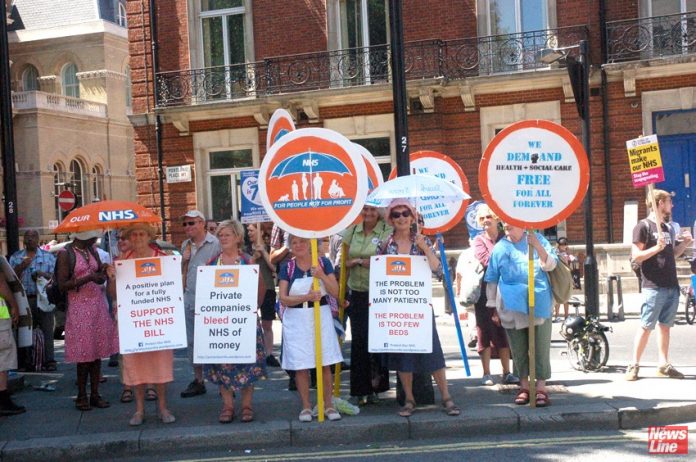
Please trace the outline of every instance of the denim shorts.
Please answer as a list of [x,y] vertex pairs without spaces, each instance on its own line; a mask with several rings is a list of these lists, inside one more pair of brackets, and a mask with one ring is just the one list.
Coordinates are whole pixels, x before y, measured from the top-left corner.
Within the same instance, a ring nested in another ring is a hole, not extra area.
[[644,329],[653,330],[657,322],[664,326],[671,327],[673,326],[678,308],[680,292],[677,286],[672,288],[642,288],[644,302],[641,311],[641,325]]

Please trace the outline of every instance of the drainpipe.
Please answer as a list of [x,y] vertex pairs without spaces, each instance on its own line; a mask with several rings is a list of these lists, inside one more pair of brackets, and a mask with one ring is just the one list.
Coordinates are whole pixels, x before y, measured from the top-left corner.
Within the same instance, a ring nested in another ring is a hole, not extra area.
[[[602,109],[603,131],[604,171],[605,175],[606,191],[605,198],[606,218],[608,230],[608,243],[614,242],[614,228],[612,208],[613,208],[612,189],[612,174],[611,163],[610,140],[609,111],[608,105],[609,103],[607,74],[603,66],[600,66],[601,72],[601,87]],[[607,49],[606,0],[599,0],[599,15],[600,35],[601,57],[601,65],[607,64]]]
[[158,93],[156,79],[159,67],[158,58],[158,36],[157,29],[156,0],[150,0],[149,4],[150,22],[151,49],[152,55],[152,77],[154,93],[154,99],[153,110],[155,113],[155,130],[158,170],[159,195],[160,203],[160,211],[162,218],[162,239],[166,241],[166,223],[164,193],[164,179],[163,162],[161,117],[157,112],[156,108],[158,97]]

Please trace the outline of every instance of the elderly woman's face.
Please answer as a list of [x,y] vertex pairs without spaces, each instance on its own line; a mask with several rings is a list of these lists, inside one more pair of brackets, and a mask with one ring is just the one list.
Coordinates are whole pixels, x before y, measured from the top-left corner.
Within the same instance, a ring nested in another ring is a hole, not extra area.
[[362,210],[362,216],[365,223],[369,224],[373,224],[377,222],[379,218],[379,214],[377,208],[369,206],[364,206]]
[[310,246],[309,243],[309,239],[307,239],[295,236],[292,236],[290,242],[290,249],[293,255],[297,257],[302,257],[308,255]]
[[520,241],[524,233],[524,229],[510,224],[505,223],[504,226],[505,233],[511,241],[516,242]]
[[409,208],[405,206],[399,206],[394,208],[390,212],[390,218],[393,224],[394,228],[398,229],[409,228],[413,222],[415,218]]
[[218,229],[217,235],[221,248],[226,249],[233,248],[237,247],[241,239],[232,228],[228,227],[224,227]]
[[150,240],[150,236],[148,232],[144,230],[140,229],[133,229],[129,234],[129,240],[131,245],[133,249],[140,249],[144,248],[148,245]]
[[479,225],[480,224],[484,230],[488,230],[493,228],[497,228],[498,223],[498,219],[496,219],[490,211],[482,214],[478,216]]

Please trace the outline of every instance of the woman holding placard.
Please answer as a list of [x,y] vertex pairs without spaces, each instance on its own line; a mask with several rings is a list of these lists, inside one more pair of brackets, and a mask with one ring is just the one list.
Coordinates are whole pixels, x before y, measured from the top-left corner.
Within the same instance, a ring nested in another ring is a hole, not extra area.
[[[460,415],[460,410],[450,396],[445,372],[445,360],[433,318],[432,352],[425,354],[401,353],[390,353],[384,355],[384,364],[391,370],[397,370],[405,395],[405,403],[399,413],[403,417],[410,417],[413,413],[416,405],[412,389],[413,379],[413,373],[427,373],[432,375],[435,380],[441,395],[443,407],[448,416],[456,416]],[[392,235],[385,241],[381,243],[378,253],[392,255],[404,254],[409,255],[425,255],[432,272],[442,272],[441,263],[428,239],[420,233],[417,224],[417,212],[409,200],[400,198],[392,200],[387,209],[387,221],[394,229]]]
[[[362,222],[352,226],[342,233],[343,244],[347,245],[348,251],[345,265],[349,272],[347,280],[347,285],[350,290],[349,296],[350,304],[347,312],[351,322],[351,358],[350,381],[350,395],[357,398],[359,406],[377,400],[376,394],[388,390],[388,371],[382,369],[375,356],[368,352],[369,298],[369,279],[370,257],[376,254],[379,242],[387,238],[394,230],[384,221],[381,211],[374,207],[365,205],[362,210]],[[377,386],[373,383],[373,378],[379,378]]]
[[546,380],[551,377],[550,355],[552,294],[549,279],[546,273],[552,271],[557,265],[557,257],[548,241],[539,233],[528,233],[523,229],[506,223],[504,227],[506,237],[500,240],[494,247],[484,279],[486,283],[487,307],[496,310],[497,316],[508,334],[514,365],[514,373],[520,377],[520,390],[515,399],[515,404],[522,405],[528,404],[530,400],[529,383],[529,258],[528,250],[530,245],[534,252],[534,289],[536,391],[535,402],[537,407],[543,407],[550,404],[546,387]]
[[[341,415],[333,406],[332,400],[333,388],[333,380],[330,366],[343,361],[336,333],[328,296],[338,297],[338,286],[330,261],[325,257],[320,257],[320,265],[312,266],[309,239],[290,235],[289,243],[293,258],[282,266],[279,275],[279,293],[283,325],[282,336],[283,340],[282,369],[296,371],[295,380],[303,408],[299,415],[300,422],[311,422],[313,417],[309,396],[309,370],[315,367],[314,302],[319,300],[321,307],[321,333],[324,404],[326,417],[332,421],[341,419]],[[320,282],[320,290],[313,290],[312,285],[315,276]]]
[[[159,415],[160,420],[166,424],[175,422],[175,416],[168,410],[166,395],[166,384],[173,381],[173,350],[164,350],[127,354],[122,354],[122,375],[124,385],[135,390],[135,396],[136,410],[128,424],[132,426],[138,426],[143,424],[145,413],[146,388],[152,383],[157,392]],[[149,245],[155,236],[155,230],[148,224],[142,223],[133,225],[123,230],[122,235],[130,242],[130,250],[121,255],[121,260],[166,256],[158,249]],[[110,279],[115,278],[115,272],[110,270],[108,274]],[[113,300],[116,301],[116,292],[114,289],[111,294]],[[115,287],[115,283],[110,285]]]
[[[224,424],[232,422],[235,414],[234,399],[234,392],[241,390],[241,421],[245,423],[252,422],[254,418],[252,403],[255,382],[266,378],[266,355],[261,325],[257,317],[256,338],[256,362],[248,364],[210,364],[204,366],[204,373],[209,382],[218,385],[223,402],[223,408],[218,418],[219,422]],[[239,250],[244,240],[244,228],[239,221],[233,219],[223,221],[218,225],[217,234],[221,249],[221,253],[210,260],[209,265],[243,265],[252,264],[252,258]],[[265,286],[262,279],[259,279],[259,284],[257,289],[259,306],[262,302],[265,292]]]

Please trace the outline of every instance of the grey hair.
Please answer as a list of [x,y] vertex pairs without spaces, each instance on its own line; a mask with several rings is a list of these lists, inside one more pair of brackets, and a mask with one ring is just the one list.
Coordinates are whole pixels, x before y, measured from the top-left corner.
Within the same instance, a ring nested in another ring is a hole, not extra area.
[[238,220],[234,219],[228,219],[222,221],[218,224],[217,233],[219,233],[221,229],[227,228],[233,231],[240,239],[244,240],[244,228],[242,224]]

